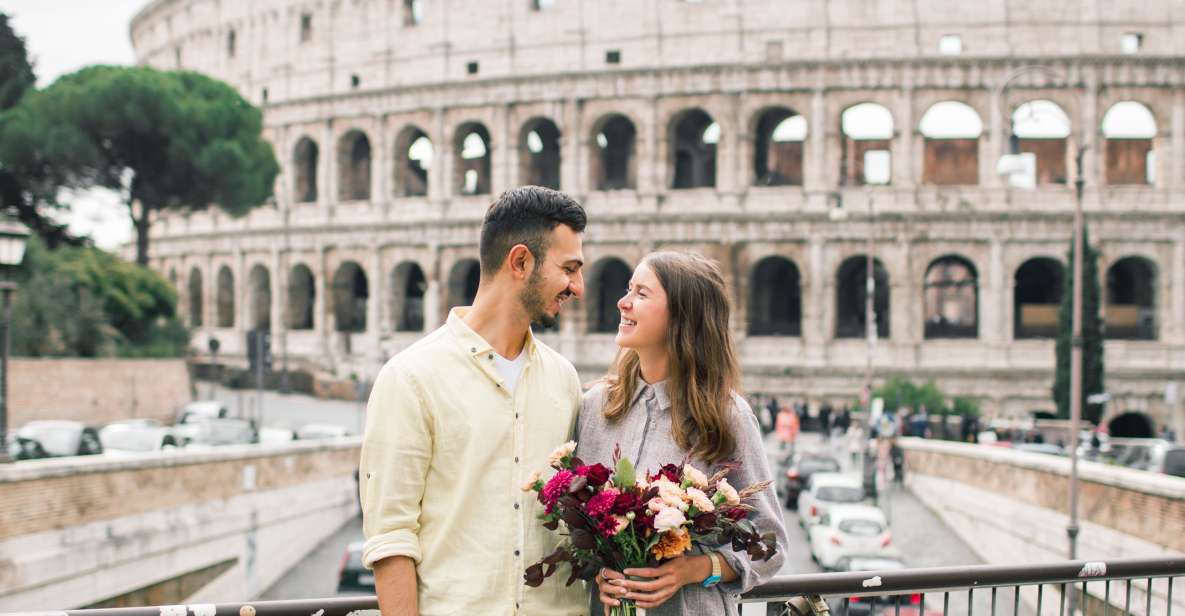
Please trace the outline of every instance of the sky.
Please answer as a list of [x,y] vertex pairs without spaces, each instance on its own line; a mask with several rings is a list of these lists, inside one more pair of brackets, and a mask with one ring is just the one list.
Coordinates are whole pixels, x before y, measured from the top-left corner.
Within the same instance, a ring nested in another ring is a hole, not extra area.
[[[0,0],[0,10],[10,16],[12,28],[24,38],[38,78],[38,87],[44,87],[60,76],[91,64],[134,64],[134,56],[128,29],[131,17],[151,0]],[[92,191],[81,195],[73,195],[73,206],[70,213],[64,220],[68,220],[74,233],[91,236],[100,247],[111,250],[131,240],[132,231],[126,208],[114,193],[107,191]]]

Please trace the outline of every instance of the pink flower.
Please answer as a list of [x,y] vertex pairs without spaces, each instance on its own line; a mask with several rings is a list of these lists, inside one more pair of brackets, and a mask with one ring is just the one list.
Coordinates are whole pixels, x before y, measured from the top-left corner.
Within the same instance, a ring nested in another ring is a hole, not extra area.
[[712,512],[715,508],[710,498],[702,491],[694,487],[690,487],[686,491],[688,497],[691,505],[701,512]]
[[586,510],[589,515],[595,518],[599,519],[611,512],[619,492],[615,489],[607,489],[594,495],[588,502],[586,506]]
[[667,507],[657,513],[655,517],[654,524],[655,529],[659,531],[665,531],[679,528],[686,523],[686,518],[681,510],[674,507]]
[[667,507],[666,503],[660,498],[656,496],[648,501],[647,506],[651,511],[656,513]]
[[549,456],[549,464],[554,467],[559,467],[564,458],[571,456],[577,445],[575,441],[569,441],[564,444],[556,448]]
[[539,500],[550,508],[563,496],[568,493],[572,480],[576,476],[570,470],[561,470],[547,482],[539,496]]
[[689,464],[683,467],[683,477],[684,481],[697,488],[706,488],[708,481],[708,477],[702,472]]
[[722,495],[724,498],[724,502],[730,505],[736,505],[740,503],[739,495],[735,488],[730,485],[726,479],[721,479],[716,486],[717,493]]

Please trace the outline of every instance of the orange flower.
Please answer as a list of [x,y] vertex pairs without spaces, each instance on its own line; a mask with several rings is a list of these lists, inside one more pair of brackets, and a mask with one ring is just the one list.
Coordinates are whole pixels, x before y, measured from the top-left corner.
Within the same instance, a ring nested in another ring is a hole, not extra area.
[[686,528],[680,528],[664,532],[661,538],[651,549],[651,553],[659,560],[673,558],[682,555],[690,549],[691,545],[690,534]]

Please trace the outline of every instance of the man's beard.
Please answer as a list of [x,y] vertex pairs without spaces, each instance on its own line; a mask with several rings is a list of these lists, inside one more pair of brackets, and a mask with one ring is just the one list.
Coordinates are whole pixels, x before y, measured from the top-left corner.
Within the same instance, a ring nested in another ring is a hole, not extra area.
[[[519,298],[522,306],[532,323],[537,323],[547,328],[555,328],[558,324],[557,316],[550,315],[546,309],[550,302],[543,297],[542,286],[542,277],[537,267],[529,277],[526,286],[521,292]],[[568,296],[571,292],[565,291],[563,295]]]

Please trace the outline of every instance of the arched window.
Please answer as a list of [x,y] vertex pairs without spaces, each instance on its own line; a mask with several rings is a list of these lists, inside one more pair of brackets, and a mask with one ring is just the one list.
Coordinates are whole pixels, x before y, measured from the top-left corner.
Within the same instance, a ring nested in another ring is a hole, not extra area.
[[367,328],[367,303],[369,294],[367,277],[364,270],[356,262],[348,261],[339,266],[333,277],[333,308],[337,332],[364,332]]
[[309,330],[314,328],[314,311],[316,291],[315,279],[311,270],[303,264],[297,264],[291,268],[288,285],[287,316],[289,330]]
[[361,201],[370,199],[371,155],[371,149],[369,141],[366,135],[360,131],[354,130],[347,133],[340,139],[337,153],[338,157],[339,183],[338,198],[343,201]]
[[1124,101],[1114,104],[1103,117],[1102,130],[1106,142],[1105,151],[1105,176],[1107,183],[1113,185],[1154,184],[1155,154],[1153,143],[1157,130],[1156,120],[1149,109],[1139,102]]
[[270,271],[262,265],[256,265],[250,271],[248,275],[249,300],[250,304],[249,315],[249,324],[252,329],[270,330],[271,298]]
[[201,327],[203,323],[204,292],[202,274],[199,268],[193,267],[190,272],[187,285],[188,297],[188,309],[191,327]]
[[937,259],[929,266],[924,279],[924,298],[925,338],[975,338],[978,334],[978,290],[976,270],[970,262],[960,257],[949,256]]
[[945,101],[934,104],[925,114],[918,127],[925,140],[925,148],[923,166],[923,183],[942,185],[973,185],[978,183],[978,153],[979,139],[983,129],[982,122],[977,112],[965,103],[954,101]]
[[1014,335],[1015,339],[1038,338],[1052,338],[1057,336],[1060,305],[1064,291],[1064,276],[1062,264],[1054,259],[1041,257],[1027,260],[1016,270],[1014,289]]
[[217,326],[221,328],[229,328],[235,325],[235,296],[234,277],[229,267],[224,266],[219,269],[217,277]]
[[318,197],[317,178],[317,173],[319,150],[315,141],[303,136],[298,142],[294,151],[293,165],[295,173],[294,195],[298,203],[309,203],[316,202]]
[[699,109],[693,109],[681,113],[672,124],[671,140],[672,189],[714,187],[716,183],[716,153],[720,135],[720,127],[707,113]]
[[891,141],[895,130],[892,116],[888,109],[877,103],[861,103],[845,109],[841,116],[842,148],[840,181],[846,186],[883,185],[891,183]]
[[559,190],[560,186],[561,152],[560,135],[558,127],[550,119],[540,118],[528,122],[523,129],[520,150],[520,176],[525,184],[541,186]]
[[1142,257],[1126,257],[1117,261],[1108,269],[1106,278],[1105,332],[1107,338],[1118,339],[1157,340],[1158,328],[1156,309],[1156,268],[1152,262]]
[[1145,413],[1133,411],[1128,411],[1113,417],[1108,423],[1108,434],[1113,438],[1143,438],[1147,439],[1156,437],[1154,421]]
[[793,262],[781,257],[768,257],[758,262],[751,275],[748,298],[748,313],[749,317],[748,332],[749,336],[801,336],[801,306],[802,302],[799,270]]
[[395,152],[395,195],[409,197],[425,196],[428,194],[429,174],[434,155],[433,146],[426,133],[414,126],[409,126],[401,131],[396,141]]
[[763,111],[756,122],[754,145],[754,185],[782,186],[786,185],[801,186],[803,182],[803,165],[804,145],[807,129],[805,118],[792,109],[780,107]]
[[594,129],[593,149],[591,160],[593,184],[599,190],[633,189],[636,185],[635,140],[636,132],[634,125],[626,116],[614,114],[598,122],[598,128]]
[[463,195],[489,194],[490,190],[491,159],[490,150],[490,137],[487,129],[479,123],[464,124],[457,132],[454,147],[456,154],[456,165],[454,181],[459,193]]
[[[837,303],[836,338],[861,338],[866,337],[867,257],[862,255],[847,258],[841,264],[837,272]],[[888,338],[890,331],[889,324],[890,294],[888,273],[879,259],[874,259],[873,272],[874,285],[873,302],[873,317],[878,338]]]
[[459,306],[471,306],[476,295],[480,280],[480,265],[476,259],[464,259],[455,264],[450,271],[448,282],[448,308]]
[[620,313],[616,304],[626,293],[632,272],[631,268],[622,260],[615,258],[606,258],[599,262],[592,268],[595,274],[589,278],[593,283],[586,296],[589,302],[589,333],[612,333],[617,331],[620,320]]
[[392,272],[390,277],[391,299],[390,313],[394,330],[400,332],[422,331],[424,327],[424,301],[427,285],[425,276],[419,265],[413,262],[405,262],[398,265]]
[[1068,182],[1066,159],[1067,149],[1067,139],[1071,132],[1071,124],[1068,115],[1056,103],[1046,100],[1034,100],[1018,105],[1012,116],[1012,134],[1015,141],[1015,151],[1033,156],[1035,164],[1035,184],[1064,184]]

